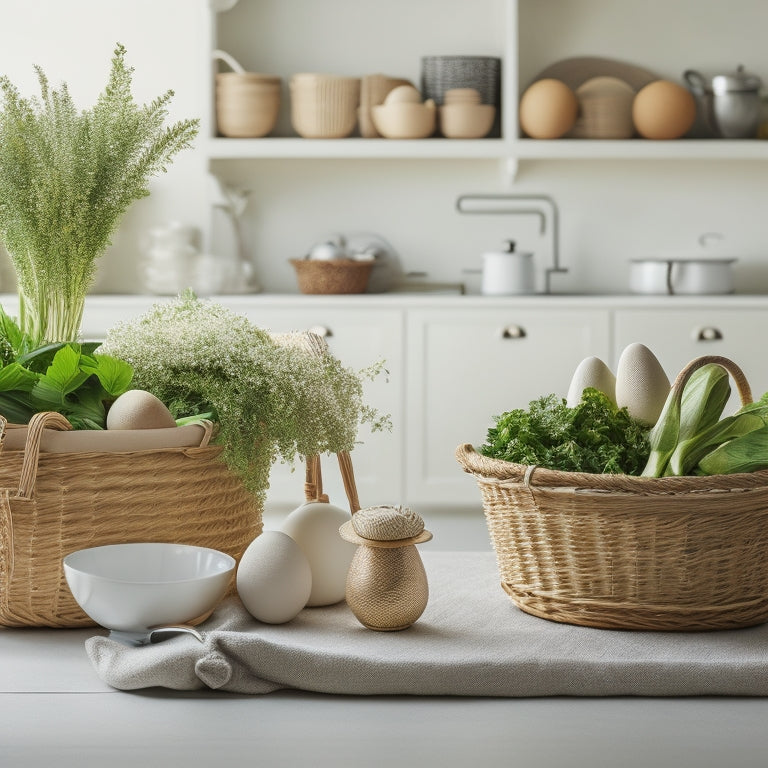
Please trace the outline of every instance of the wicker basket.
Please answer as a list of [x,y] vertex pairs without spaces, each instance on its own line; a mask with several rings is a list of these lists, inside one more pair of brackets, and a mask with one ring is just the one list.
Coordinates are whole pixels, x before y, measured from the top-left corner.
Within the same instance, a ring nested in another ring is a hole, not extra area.
[[351,259],[333,259],[329,260],[313,259],[292,259],[290,261],[296,272],[299,290],[305,294],[361,294],[367,291],[368,284],[374,265],[374,261],[358,261]]
[[[460,465],[477,479],[503,587],[518,607],[528,613],[555,621],[602,628],[657,630],[711,630],[751,626],[768,621],[768,470],[729,475],[652,478],[564,472],[485,458],[467,444],[459,446],[456,453]],[[672,387],[678,394],[694,369],[711,362],[721,364],[734,376],[743,403],[752,401],[749,387],[739,368],[725,358],[709,356],[696,359],[681,372]]]
[[57,413],[39,413],[30,422],[25,450],[3,451],[0,457],[0,626],[88,627],[95,624],[76,604],[66,584],[62,566],[62,557],[78,549],[107,544],[151,541],[185,543],[222,550],[237,559],[262,529],[262,507],[219,458],[221,447],[170,448],[122,453],[40,453],[40,439],[44,428],[69,429],[69,422]]

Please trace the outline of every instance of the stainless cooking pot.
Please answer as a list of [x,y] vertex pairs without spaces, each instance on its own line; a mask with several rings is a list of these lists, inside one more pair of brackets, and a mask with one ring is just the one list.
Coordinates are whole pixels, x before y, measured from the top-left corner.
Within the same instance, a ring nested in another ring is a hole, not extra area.
[[679,294],[683,295],[726,294],[735,291],[731,266],[735,258],[662,258],[656,259],[644,258],[630,261],[630,289],[632,293],[645,294]]
[[697,101],[699,112],[714,135],[723,138],[756,138],[761,116],[760,89],[763,83],[758,76],[745,72],[742,65],[734,72],[714,76],[710,82],[699,72],[691,69],[684,72],[684,77]]

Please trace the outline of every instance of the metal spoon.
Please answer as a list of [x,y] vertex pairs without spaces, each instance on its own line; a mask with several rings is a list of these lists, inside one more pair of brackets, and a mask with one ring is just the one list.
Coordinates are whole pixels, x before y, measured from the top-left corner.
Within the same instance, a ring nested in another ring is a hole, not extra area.
[[144,631],[139,631],[135,632],[129,631],[110,630],[109,637],[125,645],[132,647],[137,647],[160,642],[169,636],[181,634],[189,634],[196,638],[201,644],[203,641],[203,637],[197,630],[190,626],[186,625],[179,625],[175,626],[159,627]]

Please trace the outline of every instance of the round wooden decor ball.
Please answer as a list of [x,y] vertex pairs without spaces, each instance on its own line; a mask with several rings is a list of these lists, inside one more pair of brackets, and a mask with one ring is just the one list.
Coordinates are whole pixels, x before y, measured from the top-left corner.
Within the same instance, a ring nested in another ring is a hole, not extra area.
[[632,107],[632,117],[637,132],[646,139],[667,140],[680,138],[690,130],[696,117],[696,105],[693,95],[683,86],[668,80],[659,80],[648,84],[636,94]]
[[521,129],[530,137],[536,139],[557,139],[564,135],[574,126],[578,113],[578,100],[573,91],[562,81],[551,78],[544,78],[533,83],[524,93],[520,101],[519,114]]

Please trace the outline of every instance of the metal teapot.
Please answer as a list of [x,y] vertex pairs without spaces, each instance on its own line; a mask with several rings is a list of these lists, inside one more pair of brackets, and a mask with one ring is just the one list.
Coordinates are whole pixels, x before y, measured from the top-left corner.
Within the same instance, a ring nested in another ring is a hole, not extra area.
[[684,72],[683,76],[697,100],[700,112],[713,135],[728,139],[757,137],[761,114],[760,89],[763,83],[758,76],[745,72],[743,65],[739,65],[735,72],[713,76],[710,83],[700,72],[691,69]]

